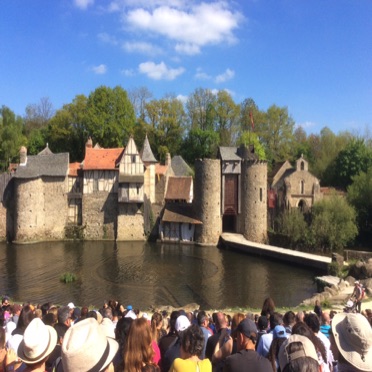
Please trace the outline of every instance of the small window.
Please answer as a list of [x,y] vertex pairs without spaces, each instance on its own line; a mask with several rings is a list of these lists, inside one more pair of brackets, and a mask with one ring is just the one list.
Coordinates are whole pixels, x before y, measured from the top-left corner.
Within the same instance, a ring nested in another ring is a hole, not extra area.
[[303,194],[304,194],[304,182],[305,184],[304,180],[301,180],[301,185],[300,186],[301,188],[300,193]]
[[136,163],[136,155],[132,155],[132,163]]
[[262,203],[263,195],[263,191],[261,187],[260,189],[260,200]]
[[305,162],[301,161],[301,165],[300,166],[301,170],[304,170],[304,163]]
[[139,195],[140,191],[140,186],[141,185],[137,184],[136,183],[137,195]]

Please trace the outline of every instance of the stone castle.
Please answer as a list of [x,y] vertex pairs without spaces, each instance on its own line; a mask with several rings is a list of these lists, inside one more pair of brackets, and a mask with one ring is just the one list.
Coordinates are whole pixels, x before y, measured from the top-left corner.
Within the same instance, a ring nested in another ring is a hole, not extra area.
[[[267,239],[268,209],[268,195],[273,185],[268,184],[267,163],[258,159],[253,150],[242,147],[220,147],[217,159],[196,159],[194,178],[180,171],[188,168],[180,157],[168,158],[163,166],[156,161],[147,138],[139,152],[132,137],[125,148],[103,149],[88,140],[84,160],[80,163],[69,163],[69,153],[54,154],[47,146],[39,155],[29,156],[25,147],[20,150],[20,164],[2,192],[0,208],[0,237],[15,242],[27,242],[76,238],[81,239],[105,239],[123,241],[144,240],[151,236],[164,241],[185,241],[208,245],[216,245],[222,232],[226,231],[242,234],[248,240],[264,244]],[[280,192],[285,193],[285,200],[290,200],[289,190],[285,188],[288,177],[281,181],[285,172],[290,173],[288,165],[276,179]],[[304,180],[300,181],[299,195],[302,189],[302,200],[311,199],[305,192]],[[318,192],[318,180],[306,193]]]

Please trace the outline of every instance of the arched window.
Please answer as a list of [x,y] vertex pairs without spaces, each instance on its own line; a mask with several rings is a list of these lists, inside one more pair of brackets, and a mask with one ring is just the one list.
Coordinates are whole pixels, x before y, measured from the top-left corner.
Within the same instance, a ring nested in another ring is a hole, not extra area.
[[304,194],[305,188],[305,181],[303,180],[301,180],[300,187],[300,193],[303,194]]
[[305,166],[303,161],[302,160],[300,166],[301,170],[304,170]]

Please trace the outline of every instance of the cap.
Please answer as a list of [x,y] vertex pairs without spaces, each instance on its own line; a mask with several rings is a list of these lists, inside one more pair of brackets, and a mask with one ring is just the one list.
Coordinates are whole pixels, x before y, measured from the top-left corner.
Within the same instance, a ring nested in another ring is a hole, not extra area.
[[175,324],[175,328],[177,332],[179,332],[183,331],[189,327],[190,326],[190,322],[188,318],[184,315],[180,315],[177,319]]
[[256,336],[257,334],[257,328],[255,324],[251,319],[247,318],[244,318],[239,324],[237,328],[237,331],[243,334],[249,339],[252,335],[253,332]]

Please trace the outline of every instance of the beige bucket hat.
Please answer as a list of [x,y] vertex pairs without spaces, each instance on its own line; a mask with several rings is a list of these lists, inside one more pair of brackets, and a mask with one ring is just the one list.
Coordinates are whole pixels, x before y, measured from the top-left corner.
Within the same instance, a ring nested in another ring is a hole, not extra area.
[[40,318],[34,318],[30,323],[25,330],[23,339],[19,345],[17,352],[18,357],[24,362],[28,364],[34,364],[39,362],[48,356],[54,349],[57,343],[57,334],[56,330],[52,327],[44,324]]
[[102,328],[94,318],[88,318],[80,321],[72,327],[68,329],[63,340],[61,353],[64,372],[76,372],[97,371],[101,371],[107,367],[117,353],[119,345],[114,339],[106,336]]
[[356,313],[357,314],[349,313],[339,313],[334,316],[331,323],[333,335],[338,349],[347,362],[348,362],[360,370],[365,371],[372,371],[372,329],[367,319],[363,315]]

